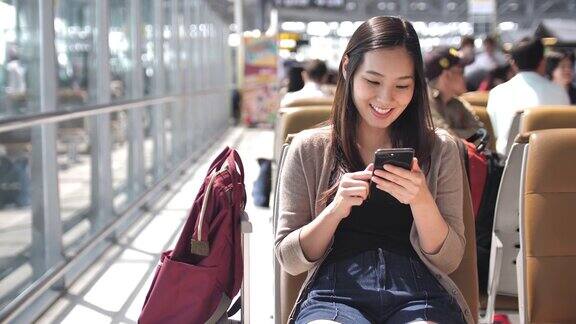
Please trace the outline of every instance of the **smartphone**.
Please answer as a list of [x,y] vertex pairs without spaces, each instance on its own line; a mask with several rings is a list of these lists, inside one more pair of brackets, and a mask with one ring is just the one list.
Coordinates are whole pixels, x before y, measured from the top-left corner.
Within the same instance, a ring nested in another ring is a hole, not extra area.
[[[374,170],[384,170],[384,165],[389,164],[403,168],[407,170],[411,170],[414,153],[414,149],[410,148],[398,148],[394,149],[379,149],[375,152],[374,163]],[[398,202],[395,198],[389,194],[377,188],[375,183],[371,182],[370,185],[369,200],[380,199],[390,202]]]

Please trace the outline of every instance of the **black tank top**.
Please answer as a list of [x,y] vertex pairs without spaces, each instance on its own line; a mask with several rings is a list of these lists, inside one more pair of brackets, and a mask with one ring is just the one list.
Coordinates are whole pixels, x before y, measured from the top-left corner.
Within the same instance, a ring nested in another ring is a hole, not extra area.
[[417,256],[409,240],[411,227],[413,222],[413,216],[409,205],[403,204],[387,193],[377,189],[372,191],[373,195],[360,206],[353,207],[349,216],[342,220],[336,230],[332,250],[325,261],[330,262],[340,260],[365,251],[381,248],[393,253],[410,256]]

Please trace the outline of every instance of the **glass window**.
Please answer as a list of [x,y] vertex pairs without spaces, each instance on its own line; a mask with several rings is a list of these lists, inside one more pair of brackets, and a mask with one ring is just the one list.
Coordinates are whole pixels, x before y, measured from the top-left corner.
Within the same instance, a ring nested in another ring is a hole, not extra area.
[[94,64],[97,54],[94,47],[95,15],[95,8],[94,1],[63,0],[55,2],[55,18],[54,23],[58,81],[58,91],[57,95],[60,108],[83,105],[96,102],[96,74]]
[[89,119],[81,118],[62,122],[58,124],[57,133],[57,156],[59,172],[58,176],[60,201],[60,209],[62,225],[64,251],[68,254],[90,238],[92,232],[97,230],[93,220],[95,213],[91,210],[92,174],[92,165],[91,146],[89,132]]
[[172,1],[168,0],[164,0],[163,3],[164,18],[163,39],[163,55],[165,70],[165,74],[164,78],[166,86],[166,93],[171,93],[175,91],[176,87],[175,82],[175,78],[177,70],[176,64],[177,60],[176,52],[172,42],[172,38],[175,37],[175,32],[172,27]]
[[142,67],[144,71],[144,95],[149,95],[154,93],[153,89],[153,85],[155,57],[155,34],[161,32],[154,29],[155,20],[154,19],[154,4],[152,0],[143,0],[141,5],[142,13],[143,34],[142,49]]
[[130,146],[128,138],[128,113],[125,111],[121,111],[114,114],[115,118],[111,119],[112,149],[111,155],[112,171],[112,178],[114,194],[114,200],[113,204],[116,211],[120,211],[122,207],[128,203],[133,196],[131,196],[132,190],[129,183],[129,179],[130,169],[129,171],[130,161],[129,155],[130,153]]
[[33,221],[31,206],[31,181],[30,168],[32,151],[31,136],[31,130],[28,128],[6,133],[0,133],[0,308],[10,301],[44,272],[44,260],[42,256],[34,252],[41,244],[34,244],[33,239],[39,239],[39,235],[33,235],[32,227]]
[[131,21],[130,9],[128,0],[110,0],[109,4],[110,8],[110,21],[109,38],[110,60],[111,78],[110,82],[111,98],[112,101],[122,99],[126,99],[131,98],[136,99],[141,97],[141,93],[134,96],[131,95],[132,88],[131,85],[131,73],[133,64],[132,60],[131,31],[130,25]]
[[146,186],[149,187],[156,181],[156,174],[154,168],[154,154],[155,148],[154,141],[153,132],[155,128],[154,125],[157,121],[154,118],[153,109],[163,109],[160,107],[147,107],[144,111],[144,157],[145,179]]
[[20,115],[32,114],[38,111],[39,85],[39,78],[38,3],[33,1],[17,1],[0,0],[0,118],[12,117]]

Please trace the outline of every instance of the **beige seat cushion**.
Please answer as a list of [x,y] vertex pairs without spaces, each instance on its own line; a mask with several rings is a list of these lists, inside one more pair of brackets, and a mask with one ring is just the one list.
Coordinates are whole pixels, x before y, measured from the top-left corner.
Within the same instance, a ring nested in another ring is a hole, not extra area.
[[296,99],[286,104],[283,108],[295,107],[316,106],[324,105],[327,106],[332,106],[333,101],[333,97],[318,97],[314,98],[308,98]]
[[557,128],[576,128],[576,106],[540,106],[537,107],[526,109],[523,114],[520,129],[520,133],[525,133],[539,130]]
[[524,210],[522,220],[522,240],[524,252],[526,309],[529,323],[576,322],[575,300],[576,302],[576,238],[574,234],[576,227],[575,211],[576,207],[576,129],[556,129],[537,131],[530,136],[525,175],[525,185],[523,194]]
[[473,92],[468,92],[461,95],[460,97],[469,103],[473,106],[478,106],[486,108],[489,94],[489,92],[485,91],[471,91]]
[[479,119],[482,122],[490,137],[488,145],[488,147],[491,151],[495,151],[495,147],[496,139],[494,132],[494,131],[490,118],[485,107],[477,106],[472,106],[472,110],[474,113]]

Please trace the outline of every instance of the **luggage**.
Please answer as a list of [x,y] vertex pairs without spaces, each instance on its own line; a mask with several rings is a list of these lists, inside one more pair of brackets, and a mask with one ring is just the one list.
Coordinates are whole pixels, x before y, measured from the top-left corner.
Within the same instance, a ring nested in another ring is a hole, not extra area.
[[246,200],[243,165],[237,152],[227,147],[213,162],[195,200],[185,225],[174,249],[163,253],[151,286],[149,290],[138,323],[214,323],[224,316],[232,299],[240,291],[243,275],[243,263],[241,241],[241,220]]
[[[471,137],[466,141],[462,141],[466,147],[467,154],[465,158],[466,168],[470,186],[476,226],[477,260],[480,292],[486,292],[487,288],[491,243],[494,218],[495,207],[501,178],[504,167],[504,162],[498,154],[485,149],[489,139],[487,133],[484,129],[480,129],[476,134]],[[479,141],[478,146],[471,143],[475,141]]]

